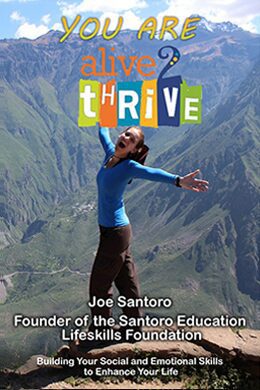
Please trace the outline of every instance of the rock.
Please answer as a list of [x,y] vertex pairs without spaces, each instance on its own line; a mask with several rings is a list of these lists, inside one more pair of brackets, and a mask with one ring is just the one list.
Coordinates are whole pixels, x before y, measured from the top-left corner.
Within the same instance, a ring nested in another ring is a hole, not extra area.
[[37,358],[40,357],[46,358],[46,356],[42,355],[33,355],[27,360],[25,364],[21,366],[17,369],[15,371],[16,374],[23,375],[30,373],[39,369],[39,367],[37,364]]
[[229,328],[216,328],[210,327],[212,328],[195,328],[192,330],[199,330],[202,334],[202,340],[197,343],[208,350],[221,356],[225,356],[227,358],[232,359],[235,355],[235,350],[238,344],[238,338],[236,334]]
[[[211,356],[211,353],[202,347],[191,342],[183,341],[144,341],[132,343],[121,343],[110,345],[104,348],[97,349],[93,349],[88,352],[78,351],[79,340],[70,344],[71,356],[78,357],[92,357],[98,358],[104,355],[109,358],[116,357],[131,357],[135,356],[137,351],[141,354],[146,354],[148,353],[158,357],[164,357],[166,358],[174,356],[181,357],[194,357],[203,356],[207,357]],[[146,331],[158,332],[163,330],[163,328],[150,328],[144,327],[143,330]],[[176,328],[172,328],[173,331],[176,331]]]
[[209,357],[212,355],[211,352],[207,351],[202,347],[194,344],[190,342],[183,341],[179,342],[174,341],[166,342],[159,342],[143,342],[135,344],[135,345],[141,352],[146,353],[150,353],[154,356],[168,358],[173,356],[178,357],[188,357],[186,358],[194,357],[198,357],[202,356]]
[[98,358],[102,356],[106,356],[108,358],[113,358],[118,357],[122,358],[129,357],[133,357],[137,354],[150,354],[154,356],[168,358],[173,356],[180,357],[197,357],[202,356],[209,357],[213,354],[202,347],[194,344],[190,342],[183,341],[179,342],[173,341],[158,341],[148,342],[138,342],[133,344],[127,343],[122,343],[113,345],[100,349],[94,349],[88,352],[82,352],[77,349],[77,344],[75,343],[71,345],[71,356],[75,357]]
[[[58,355],[69,359],[79,357],[83,357],[92,361],[91,366],[92,368],[99,366],[99,358],[106,356],[107,359],[116,358],[122,359],[127,358],[153,356],[166,359],[174,357],[180,358],[211,357],[221,357],[224,362],[224,367],[230,360],[236,369],[249,372],[252,376],[249,376],[256,384],[260,375],[260,367],[259,363],[260,357],[260,330],[241,329],[235,332],[228,328],[215,328],[192,328],[193,332],[199,330],[202,335],[202,340],[194,342],[180,341],[147,341],[137,342],[133,344],[127,343],[121,343],[108,346],[106,348],[94,349],[85,353],[77,349],[78,342],[71,343],[70,347],[64,346],[58,351]],[[69,382],[70,376],[74,381],[73,388],[105,388],[93,377],[82,378],[81,366],[70,366],[72,371],[68,371],[69,367],[66,365],[52,365],[38,367],[37,362],[37,357],[49,358],[40,354],[38,356],[32,356],[25,364],[14,371],[1,371],[2,377],[0,375],[0,388],[7,388],[7,385],[12,388],[17,388],[18,384],[22,384],[24,388],[45,388],[47,389],[72,388]],[[179,388],[185,388],[183,383],[178,382],[174,378],[165,386],[161,383],[156,386],[154,382],[154,387],[149,385],[145,388],[173,388],[177,383],[181,384]],[[136,383],[129,381],[129,387],[124,387],[129,377],[122,381],[117,388],[136,388]],[[114,383],[109,383],[108,388],[113,388]],[[157,378],[152,378],[152,381],[160,380]],[[210,362],[206,369],[210,370]],[[88,383],[79,382],[84,380]]]
[[235,359],[239,360],[246,361],[248,365],[260,362],[260,331],[247,329],[240,330],[236,333],[229,328],[196,328],[201,330],[203,336],[202,340],[197,343],[207,350],[218,355],[219,356],[223,357],[227,360],[231,360]]
[[243,329],[238,331],[238,335],[242,340],[239,353],[244,359],[252,361],[260,362],[260,331],[247,329]]

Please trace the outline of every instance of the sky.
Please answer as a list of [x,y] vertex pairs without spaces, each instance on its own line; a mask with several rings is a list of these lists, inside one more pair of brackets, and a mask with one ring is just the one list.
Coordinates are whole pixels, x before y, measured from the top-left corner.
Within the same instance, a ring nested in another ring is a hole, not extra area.
[[220,22],[229,21],[248,31],[256,33],[260,33],[260,0],[254,0],[247,1],[243,0],[139,0],[74,0],[70,1],[66,0],[0,0],[0,13],[1,17],[0,28],[0,39],[7,38],[20,38],[25,37],[31,39],[35,39],[39,36],[43,35],[52,29],[57,30],[64,31],[61,21],[61,16],[66,16],[70,26],[76,16],[80,14],[82,24],[88,17],[96,17],[100,19],[102,27],[105,18],[111,18],[111,28],[116,26],[119,16],[123,16],[124,20],[122,29],[128,28],[138,30],[145,19],[151,16],[156,17],[158,22],[158,30],[163,16],[178,16],[180,26],[186,18],[193,14],[203,16],[208,20],[212,22]]

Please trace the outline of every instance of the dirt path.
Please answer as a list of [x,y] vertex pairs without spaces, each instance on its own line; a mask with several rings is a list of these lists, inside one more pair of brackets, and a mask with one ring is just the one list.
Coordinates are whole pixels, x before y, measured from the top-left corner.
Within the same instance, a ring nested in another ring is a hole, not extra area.
[[16,271],[10,274],[6,275],[3,276],[4,279],[7,279],[12,277],[18,274],[27,274],[52,275],[66,271],[70,272],[70,273],[79,275],[84,276],[89,276],[89,273],[83,273],[79,271],[75,271],[71,270],[68,266],[66,266],[62,268],[62,269],[54,271]]
[[13,286],[11,279],[14,276],[19,274],[23,274],[44,275],[54,275],[63,272],[67,271],[67,272],[81,276],[88,276],[91,274],[89,273],[83,273],[79,271],[76,271],[72,270],[67,266],[66,266],[62,268],[62,269],[54,271],[16,271],[12,273],[6,275],[0,276],[0,304],[1,304],[5,303],[7,292],[5,283],[6,283],[8,288]]

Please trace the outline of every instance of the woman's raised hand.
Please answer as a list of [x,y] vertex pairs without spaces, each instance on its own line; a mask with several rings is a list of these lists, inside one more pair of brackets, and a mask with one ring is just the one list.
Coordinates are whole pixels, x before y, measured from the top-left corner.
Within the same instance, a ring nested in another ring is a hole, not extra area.
[[205,180],[196,179],[195,177],[200,171],[198,168],[197,170],[188,174],[183,177],[180,177],[180,186],[185,189],[190,190],[197,192],[206,192],[208,189],[209,182]]

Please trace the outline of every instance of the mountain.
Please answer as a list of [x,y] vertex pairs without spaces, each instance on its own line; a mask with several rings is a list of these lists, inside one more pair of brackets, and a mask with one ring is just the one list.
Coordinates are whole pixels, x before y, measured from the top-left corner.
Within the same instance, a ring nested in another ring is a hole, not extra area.
[[[57,203],[67,195],[76,191],[90,182],[92,176],[91,169],[96,168],[95,158],[96,153],[94,136],[78,128],[76,122],[72,120],[64,108],[55,88],[55,84],[51,78],[46,76],[51,70],[50,50],[41,55],[41,47],[34,42],[26,42],[22,40],[15,43],[2,41],[0,44],[1,60],[0,99],[0,130],[1,134],[0,159],[0,212],[2,237],[2,245],[13,241],[14,236],[11,231],[16,227],[16,236],[21,237],[23,229],[48,207]],[[64,89],[60,86],[59,93],[64,94]],[[69,93],[66,100],[69,105]],[[58,78],[59,72],[55,72]]]
[[[203,174],[210,182],[210,192],[205,195],[185,193],[160,185],[152,187],[144,183],[129,200],[129,207],[139,240],[139,248],[148,246],[152,247],[146,254],[147,263],[143,266],[145,276],[149,271],[149,278],[144,282],[150,290],[154,284],[158,286],[158,292],[162,297],[167,291],[166,286],[171,286],[172,297],[177,300],[180,293],[182,297],[177,307],[183,305],[193,311],[198,298],[198,303],[207,300],[201,308],[201,312],[207,310],[230,312],[237,315],[244,314],[255,327],[258,323],[259,275],[259,178],[259,129],[260,125],[259,110],[259,62],[252,72],[235,93],[213,111],[196,131],[192,128],[187,131],[173,151],[170,147],[155,160],[154,165],[161,166],[162,162],[167,162],[163,167],[172,172],[188,172],[193,168],[201,167]],[[181,280],[184,284],[180,289],[178,284]],[[190,292],[195,292],[194,296],[189,296]],[[140,203],[146,206],[139,209]],[[187,287],[183,281],[187,279]]]
[[[177,128],[144,129],[151,152],[147,163],[174,172],[186,173],[199,166],[210,183],[210,191],[206,194],[186,193],[174,187],[134,180],[127,192],[127,207],[133,226],[135,239],[133,249],[138,265],[143,293],[152,296],[170,296],[175,304],[169,311],[155,310],[155,314],[173,315],[182,311],[204,315],[224,313],[246,316],[250,327],[259,327],[259,281],[258,244],[259,240],[257,200],[259,196],[258,160],[259,142],[259,36],[242,31],[206,31],[199,28],[196,39],[187,42],[181,41],[136,40],[134,32],[121,33],[113,42],[104,42],[100,37],[87,43],[74,34],[63,45],[58,42],[59,33],[52,32],[33,41],[25,39],[0,41],[0,245],[0,325],[1,331],[0,354],[10,366],[23,361],[32,354],[53,352],[60,344],[59,329],[12,328],[10,324],[15,313],[30,315],[53,315],[75,316],[86,312],[87,285],[97,244],[96,201],[95,175],[102,159],[102,151],[99,145],[95,128],[77,128],[78,84],[83,55],[94,55],[100,59],[98,48],[105,45],[109,56],[113,45],[115,55],[149,55],[156,57],[159,47],[170,44],[180,48],[182,59],[169,75],[180,74],[191,85],[203,84],[203,125]],[[158,75],[164,64],[156,58]],[[119,68],[119,80],[127,79]],[[141,79],[138,73],[133,70],[133,79]],[[112,139],[118,133],[112,129]]]
[[[97,48],[105,44],[101,36],[85,45],[75,33],[61,45],[58,39],[61,34],[53,31],[33,41],[26,39],[0,41],[0,127],[1,131],[0,160],[0,210],[1,226],[0,245],[5,246],[22,236],[27,225],[35,220],[39,214],[71,193],[81,189],[94,180],[93,173],[98,167],[95,157],[99,150],[92,129],[83,130],[77,127],[78,95],[78,82],[81,77],[82,56],[95,53],[98,59],[98,68],[100,69],[100,53]],[[243,32],[210,34],[210,38],[200,34],[193,40],[183,41],[135,40],[136,32],[123,32],[112,42],[106,42],[107,54],[111,54],[112,45],[115,55],[150,55],[155,57],[159,48],[170,43],[180,47],[182,59],[173,72],[184,75],[186,81],[192,85],[203,84],[204,113],[208,112],[230,94],[250,71],[256,58],[259,45],[259,36]],[[157,75],[165,64],[157,59]],[[140,75],[134,69],[132,79],[140,79]],[[119,79],[127,80],[119,68]],[[153,130],[148,131],[153,134]]]
[[218,22],[212,22],[208,20],[204,17],[199,16],[201,19],[197,26],[200,27],[200,28],[210,32],[220,32],[231,33],[239,31],[241,31],[242,33],[243,29],[242,28],[237,26],[237,25],[230,22],[229,21],[225,22],[221,22],[217,23]]

